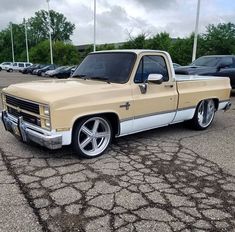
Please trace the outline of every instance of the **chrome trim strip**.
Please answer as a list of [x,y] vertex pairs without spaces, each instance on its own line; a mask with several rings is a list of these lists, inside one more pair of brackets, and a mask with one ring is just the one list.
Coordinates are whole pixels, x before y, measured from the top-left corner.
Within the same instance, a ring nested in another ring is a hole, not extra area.
[[[24,124],[29,128],[40,133],[49,135],[51,133],[49,133],[50,131],[45,128],[42,128],[37,126],[24,121]],[[7,112],[8,117],[13,121],[16,123],[17,123],[18,119],[14,116],[8,113]]]
[[173,112],[177,112],[174,110],[167,110],[169,111],[164,111],[151,113],[143,115],[136,116],[135,115],[133,119],[136,120],[134,119],[138,119],[148,117],[154,116],[162,114],[172,113]]
[[[10,132],[18,137],[18,133],[20,133],[21,141],[22,139],[25,143],[26,142],[32,141],[42,146],[46,147],[50,149],[57,149],[62,147],[63,143],[63,135],[59,133],[50,132],[41,133],[37,130],[33,130],[32,128],[28,127],[26,123],[22,120],[21,116],[16,122],[15,118],[13,121],[11,116],[5,111],[3,111],[2,114],[2,120],[5,126],[6,130]],[[18,128],[19,132],[17,132],[16,128]]]
[[6,103],[5,104],[5,105],[14,109],[18,111],[18,108],[20,109],[20,112],[22,112],[32,116],[36,117],[40,119],[42,118],[43,119],[50,119],[49,116],[39,115],[41,114],[36,114],[27,110],[21,109],[23,108],[13,106],[13,105]]
[[190,107],[180,108],[177,110],[172,110],[157,112],[146,114],[132,117],[121,119],[120,122],[126,122],[124,121],[134,120],[147,117],[154,116],[162,114],[173,113],[173,112],[177,113],[178,111],[182,111],[190,109],[195,109],[196,107],[197,106],[192,106]]
[[[0,95],[4,96],[5,99],[7,95],[8,96],[9,96],[23,101],[35,104],[38,104],[39,108],[39,114],[36,114],[27,110],[21,109],[20,107],[20,111],[31,116],[37,117],[37,118],[45,120],[49,120],[51,124],[51,114],[47,115],[42,115],[41,112],[41,107],[48,107],[49,109],[49,113],[51,109],[49,105],[44,103],[41,103],[29,100],[16,96],[6,93],[2,92],[2,94]],[[10,104],[9,104],[5,102],[7,101],[3,102],[3,107],[7,108],[7,106],[13,108],[13,109],[18,110],[18,108]],[[43,127],[39,127],[46,130],[51,131],[51,125],[50,128]],[[2,98],[3,100],[3,97]]]

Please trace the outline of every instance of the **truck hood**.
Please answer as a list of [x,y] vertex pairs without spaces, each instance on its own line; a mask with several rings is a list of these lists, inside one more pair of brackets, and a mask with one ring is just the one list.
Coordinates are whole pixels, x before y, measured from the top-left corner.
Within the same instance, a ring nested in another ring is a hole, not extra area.
[[64,79],[62,80],[55,80],[37,81],[26,83],[17,84],[11,85],[4,89],[4,93],[40,103],[51,104],[61,100],[87,95],[91,95],[91,94],[95,96],[100,93],[105,92],[114,91],[112,90],[124,89],[122,84],[109,83],[101,81],[88,80],[76,79]]
[[212,67],[198,66],[182,66],[180,67],[176,69],[175,68],[175,73],[177,74],[194,75],[194,74],[201,75],[207,74],[208,75],[216,72],[216,67]]

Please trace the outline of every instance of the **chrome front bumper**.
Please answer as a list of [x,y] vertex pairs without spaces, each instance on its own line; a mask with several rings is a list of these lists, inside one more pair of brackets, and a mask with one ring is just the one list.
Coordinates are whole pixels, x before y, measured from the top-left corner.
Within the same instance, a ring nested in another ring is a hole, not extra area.
[[19,117],[18,119],[10,115],[5,111],[3,111],[2,114],[2,119],[5,129],[13,134],[21,140],[26,143],[31,141],[36,143],[42,146],[46,147],[50,149],[58,149],[62,147],[62,135],[54,135],[40,128],[40,129],[27,123],[23,121],[23,117]]

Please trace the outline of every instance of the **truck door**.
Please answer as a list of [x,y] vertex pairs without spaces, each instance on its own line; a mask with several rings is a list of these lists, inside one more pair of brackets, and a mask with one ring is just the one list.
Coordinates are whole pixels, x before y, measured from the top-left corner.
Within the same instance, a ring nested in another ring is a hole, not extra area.
[[[149,53],[141,57],[138,68],[135,75],[132,93],[133,95],[133,110],[134,114],[133,127],[133,132],[136,132],[159,127],[170,124],[173,120],[175,116],[177,108],[178,96],[177,88],[175,82],[172,78],[173,75],[169,63],[168,59],[166,55],[161,53],[157,54],[155,53],[153,54]],[[149,83],[147,85],[146,93],[141,93],[140,86],[144,84],[149,75],[150,74],[162,74],[163,78],[163,82],[161,84]]]

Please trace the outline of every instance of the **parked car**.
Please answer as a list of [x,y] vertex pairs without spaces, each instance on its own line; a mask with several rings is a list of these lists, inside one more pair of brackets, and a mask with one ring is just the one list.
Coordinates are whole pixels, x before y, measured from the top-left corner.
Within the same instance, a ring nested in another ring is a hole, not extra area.
[[55,78],[56,77],[60,79],[65,78],[69,78],[70,77],[72,73],[72,69],[73,69],[77,66],[70,66],[64,69],[61,69],[60,71],[55,74]]
[[197,59],[192,63],[188,66],[182,66],[176,69],[175,68],[175,73],[178,74],[188,75],[192,74],[193,75],[198,74],[196,75],[211,76],[218,76],[229,77],[230,79],[231,85],[234,90],[235,88],[235,56],[233,55],[213,55],[209,56],[203,56]]
[[53,70],[49,70],[45,72],[45,76],[53,77],[59,72],[63,69],[67,68],[69,66],[61,66]]
[[8,67],[12,66],[12,62],[4,62],[0,64],[0,71],[8,69]]
[[22,71],[23,69],[32,65],[32,63],[24,62],[14,62],[11,67],[10,65],[7,70],[8,72],[17,71]]
[[38,76],[45,76],[45,72],[49,70],[55,70],[57,67],[57,65],[52,64],[47,66],[46,66],[38,70],[37,73]]
[[113,137],[119,137],[181,122],[188,121],[196,130],[204,130],[210,126],[217,110],[228,110],[231,106],[230,97],[231,86],[228,78],[222,77],[207,77],[177,76],[173,71],[173,65],[169,54],[163,51],[143,50],[114,50],[90,53],[79,66],[69,80],[51,80],[11,85],[2,91],[3,105],[2,119],[6,130],[18,137],[25,142],[34,142],[51,149],[58,149],[65,145],[72,145],[74,150],[78,155],[88,158],[93,158],[102,154],[110,144]]
[[45,67],[50,66],[47,64],[40,64],[38,68],[34,69],[32,72],[33,75],[37,75],[39,71],[40,70]]
[[33,70],[40,68],[40,64],[34,64],[30,66],[26,68],[25,67],[22,71],[22,74],[28,74],[28,73],[32,74]]
[[173,68],[175,69],[181,66],[180,64],[174,63],[173,64]]

